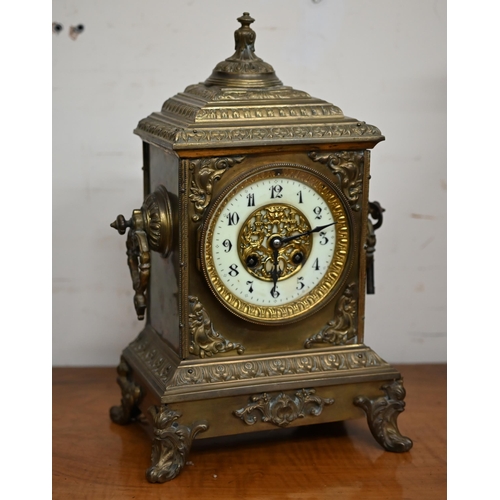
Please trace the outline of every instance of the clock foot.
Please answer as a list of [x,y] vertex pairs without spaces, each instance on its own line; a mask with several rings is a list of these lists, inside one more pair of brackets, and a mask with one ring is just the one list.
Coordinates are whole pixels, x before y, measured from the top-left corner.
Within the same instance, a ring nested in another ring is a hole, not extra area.
[[378,443],[388,451],[395,452],[405,452],[410,450],[413,444],[412,440],[407,437],[402,436],[397,425],[397,418],[404,409],[405,405],[404,400],[406,393],[401,379],[380,387],[386,395],[375,399],[371,399],[364,396],[359,396],[354,399],[354,404],[364,410],[367,416],[368,424],[373,436]]
[[122,393],[121,406],[113,406],[110,410],[110,417],[112,421],[118,424],[123,425],[133,422],[141,413],[139,407],[143,394],[141,388],[132,380],[132,370],[123,357],[122,357],[117,368],[118,375],[117,382],[121,389]]
[[181,424],[177,422],[178,418],[182,416],[181,413],[170,409],[165,405],[151,407],[149,411],[152,415],[154,424],[154,439],[152,447],[151,466],[146,472],[146,477],[149,482],[154,483],[161,483],[172,480],[179,475],[185,465],[191,446],[193,440],[199,432],[207,431],[208,427],[208,423],[204,420],[195,422],[190,427]]

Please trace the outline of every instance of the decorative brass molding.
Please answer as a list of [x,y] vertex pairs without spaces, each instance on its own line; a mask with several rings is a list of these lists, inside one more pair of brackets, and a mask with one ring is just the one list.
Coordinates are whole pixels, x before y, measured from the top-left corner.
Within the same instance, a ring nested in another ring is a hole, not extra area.
[[196,105],[191,103],[182,102],[179,97],[174,97],[169,99],[163,104],[162,108],[162,112],[166,114],[170,114],[175,116],[184,118],[193,121],[197,118],[197,115],[200,110],[200,104]]
[[174,143],[178,142],[178,134],[181,129],[177,126],[161,121],[157,121],[149,117],[146,117],[138,122],[137,129],[157,138],[163,139],[169,142]]
[[230,342],[225,339],[215,330],[206,310],[200,302],[197,297],[189,296],[189,304],[190,308],[189,319],[189,331],[191,336],[190,353],[199,356],[200,358],[209,357],[219,353],[234,350],[240,355],[244,353],[245,349],[241,344]]
[[396,380],[391,383],[383,385],[381,389],[386,395],[373,399],[363,396],[359,396],[354,399],[353,403],[364,410],[366,414],[370,430],[378,443],[388,451],[397,452],[405,452],[411,449],[413,444],[410,438],[401,435],[397,425],[397,418],[405,407],[404,399],[406,394],[402,380]]
[[301,117],[316,117],[341,115],[342,113],[338,107],[326,103],[322,105],[301,104],[291,105],[256,107],[245,106],[229,107],[209,107],[200,110],[196,114],[196,122],[236,120],[243,120],[248,119],[257,120],[277,117],[284,118],[288,117],[292,118]]
[[282,86],[276,89],[272,88],[254,89],[232,88],[208,87],[201,83],[188,86],[183,93],[203,98],[210,101],[239,101],[262,100],[277,100],[300,99],[311,99],[311,95],[304,91],[294,89],[289,86]]
[[220,157],[205,159],[190,160],[189,167],[192,172],[189,199],[194,204],[195,212],[191,219],[196,222],[200,220],[206,208],[212,199],[213,187],[215,182],[219,180],[226,171],[237,163],[241,163],[245,158],[245,156],[236,156],[232,157]]
[[[190,97],[195,96],[203,100],[208,101],[215,101],[219,100],[221,95],[225,93],[220,87],[208,87],[202,83],[198,83],[196,84],[192,84],[186,87],[183,93],[189,95]],[[173,97],[164,102],[164,108],[166,105]]]
[[304,348],[311,348],[313,343],[328,343],[332,345],[345,345],[347,341],[354,338],[357,333],[355,318],[357,311],[356,288],[356,283],[351,283],[345,288],[344,292],[337,302],[335,309],[335,316],[333,320],[329,321],[325,327],[319,332],[307,339],[304,344]]
[[[276,122],[274,119],[292,121],[306,117],[316,120],[332,117],[338,119],[344,117],[342,110],[338,107],[323,100],[312,98],[308,93],[296,90],[290,87],[280,87],[276,89],[246,89],[224,88],[208,88],[202,84],[188,86],[184,92],[178,94],[165,101],[162,107],[161,115],[155,115],[159,118],[163,115],[170,117],[183,124],[209,122],[242,122],[246,120]],[[260,104],[254,102],[261,100]]]
[[323,124],[287,126],[279,125],[264,125],[256,127],[235,125],[230,127],[210,127],[204,128],[200,126],[188,127],[182,127],[148,117],[139,122],[137,131],[142,131],[150,135],[174,144],[176,149],[180,149],[192,146],[199,148],[211,146],[221,147],[234,145],[236,143],[254,145],[261,141],[272,144],[288,143],[323,142],[350,142],[362,139],[380,141],[382,136],[380,131],[377,127],[361,122],[341,122],[337,124]]
[[[161,383],[165,384],[171,376],[172,362],[163,354],[161,349],[156,346],[152,343],[150,338],[146,335],[146,331],[142,331],[139,335],[129,346],[134,353],[146,366],[148,368],[148,372],[157,377]],[[159,336],[156,332],[153,334]]]
[[120,406],[113,406],[110,410],[110,417],[112,421],[118,424],[123,425],[130,423],[136,420],[141,413],[139,405],[143,397],[143,392],[140,386],[133,381],[132,375],[132,371],[130,367],[122,356],[119,364],[117,368],[118,375],[117,382],[121,389],[122,395]]
[[366,136],[380,136],[380,131],[375,127],[359,123],[334,124],[327,124],[292,126],[270,126],[248,127],[197,129],[183,129],[178,131],[178,142],[189,144],[193,143],[200,144],[249,142],[268,140],[279,142],[283,140],[314,139],[354,138]]
[[363,181],[362,177],[364,154],[363,152],[357,152],[345,151],[329,154],[320,155],[314,151],[307,154],[311,159],[326,165],[334,174],[338,176],[344,194],[349,201],[352,209],[359,212],[360,206],[358,202],[363,189]]
[[[230,74],[244,74],[250,71],[253,73],[268,74],[274,73],[274,70],[271,65],[258,58],[255,55],[253,60],[247,63],[243,63],[238,60],[231,61],[233,60],[228,59],[217,64],[217,65],[213,70]],[[252,50],[248,50],[248,54],[252,54]]]
[[247,425],[254,425],[258,420],[259,412],[261,415],[261,421],[270,423],[281,427],[285,427],[298,418],[303,418],[307,415],[316,416],[321,415],[324,405],[330,405],[334,403],[334,399],[323,399],[315,395],[315,389],[303,389],[290,396],[282,392],[272,397],[268,393],[252,396],[249,403],[245,407],[233,412],[235,416],[241,418]]
[[384,366],[389,367],[389,365],[370,349],[366,347],[345,352],[298,355],[256,359],[238,360],[233,359],[229,362],[213,363],[201,366],[179,366],[167,386],[167,390],[178,387],[199,386],[203,384],[209,385],[234,381],[259,380],[265,378],[271,379],[275,377],[284,383],[288,377],[292,378],[297,375],[313,374],[319,377],[329,375],[334,372],[355,371],[362,371],[376,367]]
[[207,421],[203,420],[195,422],[190,426],[180,424],[176,421],[183,415],[180,412],[171,410],[165,405],[153,406],[149,410],[153,418],[154,428],[154,438],[152,447],[151,462],[151,466],[146,473],[147,480],[152,483],[162,483],[173,479],[179,475],[185,465],[193,440],[198,433],[206,431],[209,427]]

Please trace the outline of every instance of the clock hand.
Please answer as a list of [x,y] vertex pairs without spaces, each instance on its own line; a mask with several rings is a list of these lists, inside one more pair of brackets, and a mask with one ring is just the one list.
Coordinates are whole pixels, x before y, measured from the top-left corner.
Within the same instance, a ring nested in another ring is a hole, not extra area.
[[280,248],[275,246],[276,239],[275,239],[271,242],[273,253],[273,267],[271,271],[270,272],[273,282],[273,287],[271,291],[271,295],[274,297],[276,293],[276,287],[278,279],[281,274],[281,271],[278,266],[279,265],[278,258],[278,249]]
[[334,222],[322,226],[318,226],[315,228],[306,232],[296,235],[283,238],[281,238],[281,244],[288,243],[288,242],[301,237],[306,236],[313,233],[318,232],[328,227],[337,223],[338,222]]

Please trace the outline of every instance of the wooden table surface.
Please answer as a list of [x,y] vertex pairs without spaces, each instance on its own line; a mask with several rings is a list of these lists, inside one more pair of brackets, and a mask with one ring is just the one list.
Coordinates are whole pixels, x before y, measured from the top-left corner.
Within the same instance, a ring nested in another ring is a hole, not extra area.
[[411,452],[400,454],[386,452],[375,442],[364,419],[331,424],[320,424],[293,429],[284,429],[242,436],[195,441],[185,468],[177,478],[164,484],[149,484],[145,478],[145,471],[150,466],[151,439],[140,424],[121,426],[112,423],[108,416],[109,407],[119,403],[121,395],[117,384],[115,368],[53,368],[53,499],[197,499],[204,500],[285,499],[302,500],[325,499],[446,499],[446,365],[396,365],[403,375],[407,392],[406,409],[397,419],[400,432],[415,441]]

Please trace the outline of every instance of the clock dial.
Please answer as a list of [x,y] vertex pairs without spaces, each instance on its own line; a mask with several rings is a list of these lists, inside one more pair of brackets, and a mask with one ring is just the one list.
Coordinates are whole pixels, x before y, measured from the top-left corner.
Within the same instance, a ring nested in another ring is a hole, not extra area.
[[257,323],[284,323],[300,319],[324,305],[346,272],[351,244],[351,224],[348,210],[335,186],[325,177],[306,167],[280,164],[257,168],[252,175],[239,179],[228,187],[215,202],[207,216],[201,239],[202,267],[210,287],[222,304],[239,316]]

